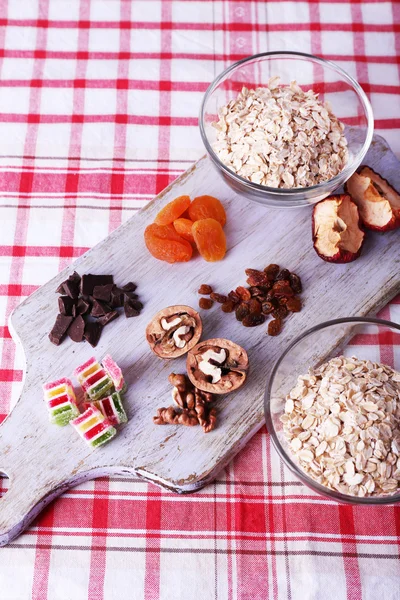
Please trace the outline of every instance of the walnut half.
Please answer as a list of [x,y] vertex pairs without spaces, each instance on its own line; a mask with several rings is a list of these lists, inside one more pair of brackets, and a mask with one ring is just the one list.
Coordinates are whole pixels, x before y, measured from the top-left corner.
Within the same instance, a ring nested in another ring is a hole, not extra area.
[[226,394],[239,388],[245,381],[249,365],[248,356],[246,351],[238,345],[229,340],[220,338],[215,338],[201,342],[189,351],[187,359],[187,372],[190,380],[194,386],[203,391],[218,394]]
[[158,356],[164,359],[172,359],[180,356],[188,352],[199,341],[202,331],[202,322],[199,314],[195,310],[188,306],[182,305],[175,305],[163,309],[156,314],[146,328],[146,338],[152,351]]

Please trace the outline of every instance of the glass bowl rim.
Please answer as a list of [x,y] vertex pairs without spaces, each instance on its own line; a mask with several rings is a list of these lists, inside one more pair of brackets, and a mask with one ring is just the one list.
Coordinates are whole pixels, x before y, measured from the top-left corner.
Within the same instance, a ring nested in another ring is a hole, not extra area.
[[360,165],[371,145],[374,129],[374,118],[371,105],[364,91],[358,82],[343,69],[332,61],[307,53],[283,50],[255,54],[244,58],[232,64],[219,74],[210,84],[205,93],[200,107],[199,126],[202,140],[207,152],[218,167],[224,171],[227,175],[241,184],[258,191],[278,195],[295,196],[309,191],[320,190],[333,183],[338,187],[352,175],[355,169],[353,164],[349,164],[339,173],[334,177],[324,182],[305,188],[275,188],[254,183],[231,171],[217,156],[208,140],[204,126],[204,116],[205,106],[210,96],[222,80],[232,71],[256,59],[283,56],[290,56],[319,63],[336,71],[352,86],[360,99],[367,116],[367,135],[361,150],[358,155]]
[[310,335],[314,333],[329,327],[340,324],[353,323],[359,323],[370,324],[387,327],[394,329],[400,332],[400,325],[391,321],[380,319],[373,317],[345,317],[323,322],[308,329],[293,340],[275,362],[268,380],[264,396],[264,412],[267,429],[274,447],[280,458],[293,474],[305,485],[320,495],[343,504],[366,505],[376,505],[395,504],[400,502],[400,489],[396,498],[390,495],[384,496],[376,496],[360,497],[343,494],[320,484],[305,473],[295,462],[284,448],[278,438],[272,421],[270,409],[270,401],[273,381],[280,366],[283,360],[296,345]]

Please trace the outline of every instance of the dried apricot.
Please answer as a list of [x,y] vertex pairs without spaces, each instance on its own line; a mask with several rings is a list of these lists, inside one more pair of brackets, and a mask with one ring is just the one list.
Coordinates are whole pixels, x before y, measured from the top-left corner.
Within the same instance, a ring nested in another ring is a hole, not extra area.
[[192,255],[192,246],[188,241],[179,236],[172,225],[168,225],[162,226],[154,223],[146,227],[144,234],[145,243],[148,250],[155,258],[171,263],[189,261]]
[[190,197],[186,195],[183,195],[176,198],[167,204],[160,210],[155,219],[155,223],[159,225],[168,225],[172,223],[177,219],[189,208],[190,204]]
[[226,240],[224,232],[220,223],[212,218],[207,218],[195,221],[192,228],[193,236],[200,255],[208,262],[213,262],[218,261],[224,258],[226,251]]
[[189,242],[194,243],[194,240],[192,232],[192,227],[193,223],[190,219],[182,218],[178,218],[172,223],[175,229],[178,234]]
[[210,218],[214,219],[224,226],[226,222],[226,215],[224,207],[218,199],[212,196],[206,195],[196,197],[190,205],[188,211],[190,218],[193,222],[204,219]]

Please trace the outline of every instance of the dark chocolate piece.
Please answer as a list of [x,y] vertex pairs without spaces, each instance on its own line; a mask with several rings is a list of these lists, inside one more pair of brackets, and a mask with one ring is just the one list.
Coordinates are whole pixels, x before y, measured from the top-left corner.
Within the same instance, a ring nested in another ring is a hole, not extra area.
[[139,311],[141,311],[143,307],[143,303],[136,299],[133,299],[129,301],[133,308],[134,308]]
[[105,285],[95,286],[93,292],[93,297],[98,300],[103,300],[101,301],[109,302],[110,300],[112,288],[115,286],[112,284],[109,284]]
[[76,310],[75,308],[76,315],[82,315],[87,313],[91,307],[91,303],[85,300],[81,297],[78,301],[76,305]]
[[73,289],[76,285],[79,289],[81,278],[80,276],[75,270],[74,273],[68,277],[68,279],[64,281],[60,284],[56,290],[56,293],[63,294],[68,294],[70,297],[74,297],[75,299],[75,296],[70,296],[71,295],[67,293],[67,288],[63,287],[69,282],[70,286],[72,283],[72,287]]
[[102,316],[98,319],[99,323],[103,326],[107,325],[107,324],[115,319],[119,316],[119,313],[116,311],[111,311],[106,314]]
[[78,282],[74,280],[67,280],[63,285],[64,292],[71,298],[74,299],[78,299],[79,295],[79,282]]
[[118,308],[123,306],[124,302],[124,293],[121,289],[116,286],[115,286],[113,290],[111,292],[111,300],[110,304],[112,308]]
[[66,282],[65,280],[64,282],[60,283],[56,290],[56,293],[61,294],[65,294],[64,287],[63,287]]
[[140,314],[140,310],[133,305],[138,302],[135,300],[126,300],[124,304],[124,310],[126,318],[134,317],[139,315]]
[[138,299],[138,294],[131,292],[125,292],[124,295],[125,299],[128,300]]
[[82,342],[85,329],[85,322],[82,316],[78,315],[72,322],[68,330],[68,334],[71,339],[75,342]]
[[92,295],[93,293],[94,287],[99,286],[107,285],[109,284],[113,284],[113,275],[100,275],[86,274],[82,276],[81,283],[81,291],[82,295]]
[[102,330],[102,325],[98,322],[87,322],[85,328],[84,337],[92,347],[96,347],[100,338]]
[[93,302],[91,312],[90,314],[94,317],[99,317],[104,315],[108,313],[112,310],[109,305],[99,300],[94,299]]
[[74,317],[58,314],[56,320],[52,329],[49,334],[49,338],[52,343],[58,346],[62,342],[69,327]]
[[137,288],[137,286],[135,283],[131,282],[130,282],[125,285],[121,287],[122,291],[127,292],[135,292]]
[[73,314],[73,310],[75,303],[73,299],[68,296],[60,296],[58,299],[58,305],[60,314],[68,316],[70,316]]

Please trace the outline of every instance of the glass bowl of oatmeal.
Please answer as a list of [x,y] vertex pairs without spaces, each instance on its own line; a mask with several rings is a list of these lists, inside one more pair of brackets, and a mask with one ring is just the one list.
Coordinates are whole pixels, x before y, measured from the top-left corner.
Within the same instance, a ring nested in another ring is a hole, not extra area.
[[359,84],[339,66],[329,61],[307,54],[281,51],[259,54],[242,60],[228,67],[207,89],[201,107],[199,121],[201,135],[210,159],[224,179],[237,193],[266,206],[277,207],[296,207],[316,203],[339,189],[361,164],[371,143],[374,123],[371,105]]
[[313,327],[292,342],[276,363],[270,376],[265,395],[265,409],[266,425],[275,449],[291,472],[302,482],[317,493],[339,502],[358,504],[391,504],[400,501],[400,325],[379,319],[354,317],[334,320]]

